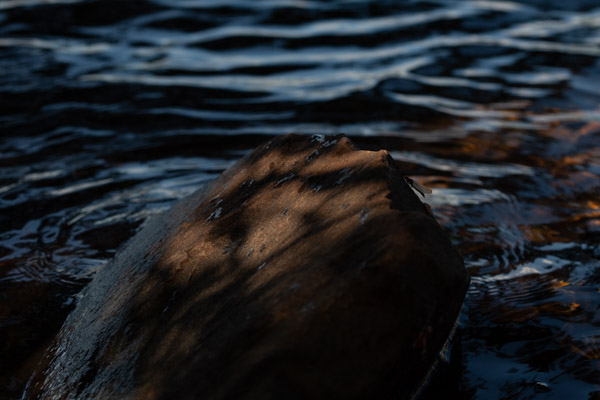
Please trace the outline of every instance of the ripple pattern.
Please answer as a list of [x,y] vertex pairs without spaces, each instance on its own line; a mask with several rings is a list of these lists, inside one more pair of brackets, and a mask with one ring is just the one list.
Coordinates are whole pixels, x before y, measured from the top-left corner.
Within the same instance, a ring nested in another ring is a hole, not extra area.
[[310,134],[346,133],[365,149],[388,149],[402,170],[434,192],[424,199],[460,251],[473,278],[450,358],[442,360],[422,398],[592,399],[600,397],[600,200],[600,5],[597,0],[414,0],[401,2],[389,0],[260,0],[5,0],[0,3],[0,307],[0,398],[18,398],[46,343],[59,328],[86,283],[149,218],[207,182],[269,136],[295,132]]

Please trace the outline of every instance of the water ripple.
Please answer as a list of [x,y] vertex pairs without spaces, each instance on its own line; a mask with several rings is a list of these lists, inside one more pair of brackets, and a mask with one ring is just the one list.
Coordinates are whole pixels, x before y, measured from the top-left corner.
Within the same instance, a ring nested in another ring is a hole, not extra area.
[[0,222],[1,329],[18,339],[1,348],[10,363],[0,361],[0,397],[18,398],[27,376],[17,375],[38,361],[30,359],[59,326],[87,281],[146,220],[203,185],[269,136],[295,132],[310,134],[346,133],[366,149],[388,149],[402,171],[434,190],[424,199],[465,259],[473,280],[463,311],[460,341],[451,376],[461,376],[459,387],[448,379],[433,381],[429,398],[589,398],[597,396],[600,312],[598,306],[600,219],[600,9],[597,0],[487,0],[342,1],[292,0],[149,0],[109,2],[102,0],[4,0],[0,5]]

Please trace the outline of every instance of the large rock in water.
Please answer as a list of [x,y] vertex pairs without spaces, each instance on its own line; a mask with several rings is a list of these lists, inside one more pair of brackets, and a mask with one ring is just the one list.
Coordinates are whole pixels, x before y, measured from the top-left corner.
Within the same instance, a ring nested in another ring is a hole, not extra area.
[[94,399],[197,399],[410,398],[436,359],[458,315],[469,282],[461,258],[408,185],[387,152],[360,151],[345,137],[320,138],[291,135],[271,140],[246,156],[206,187],[180,201],[171,210],[151,220],[90,283],[47,355],[47,362],[30,381],[27,398]]

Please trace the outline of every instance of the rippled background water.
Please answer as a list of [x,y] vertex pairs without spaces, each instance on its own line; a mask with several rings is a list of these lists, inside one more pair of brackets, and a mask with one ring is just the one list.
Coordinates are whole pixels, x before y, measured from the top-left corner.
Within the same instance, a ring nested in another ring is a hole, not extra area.
[[598,0],[430,1],[176,0],[98,1],[72,0],[1,0],[0,11],[0,398],[17,398],[45,346],[76,302],[76,295],[145,220],[206,183],[243,154],[272,135],[288,133],[346,133],[364,148],[388,148],[407,174],[434,189],[428,200],[441,224],[460,251],[473,278],[450,359],[442,364],[423,398],[600,399],[600,4]]

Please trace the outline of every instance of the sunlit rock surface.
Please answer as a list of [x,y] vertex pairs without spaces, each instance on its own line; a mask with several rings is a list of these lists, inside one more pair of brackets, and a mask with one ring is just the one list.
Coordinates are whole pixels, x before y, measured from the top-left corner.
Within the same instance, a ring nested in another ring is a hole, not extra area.
[[252,152],[206,187],[179,202],[169,211],[149,222],[92,281],[47,355],[47,365],[42,365],[29,384],[26,398],[212,399],[239,398],[274,399],[307,398],[408,398],[415,391],[440,352],[458,314],[469,280],[458,254],[385,152],[358,151],[346,137],[309,137],[292,135],[276,138]]

